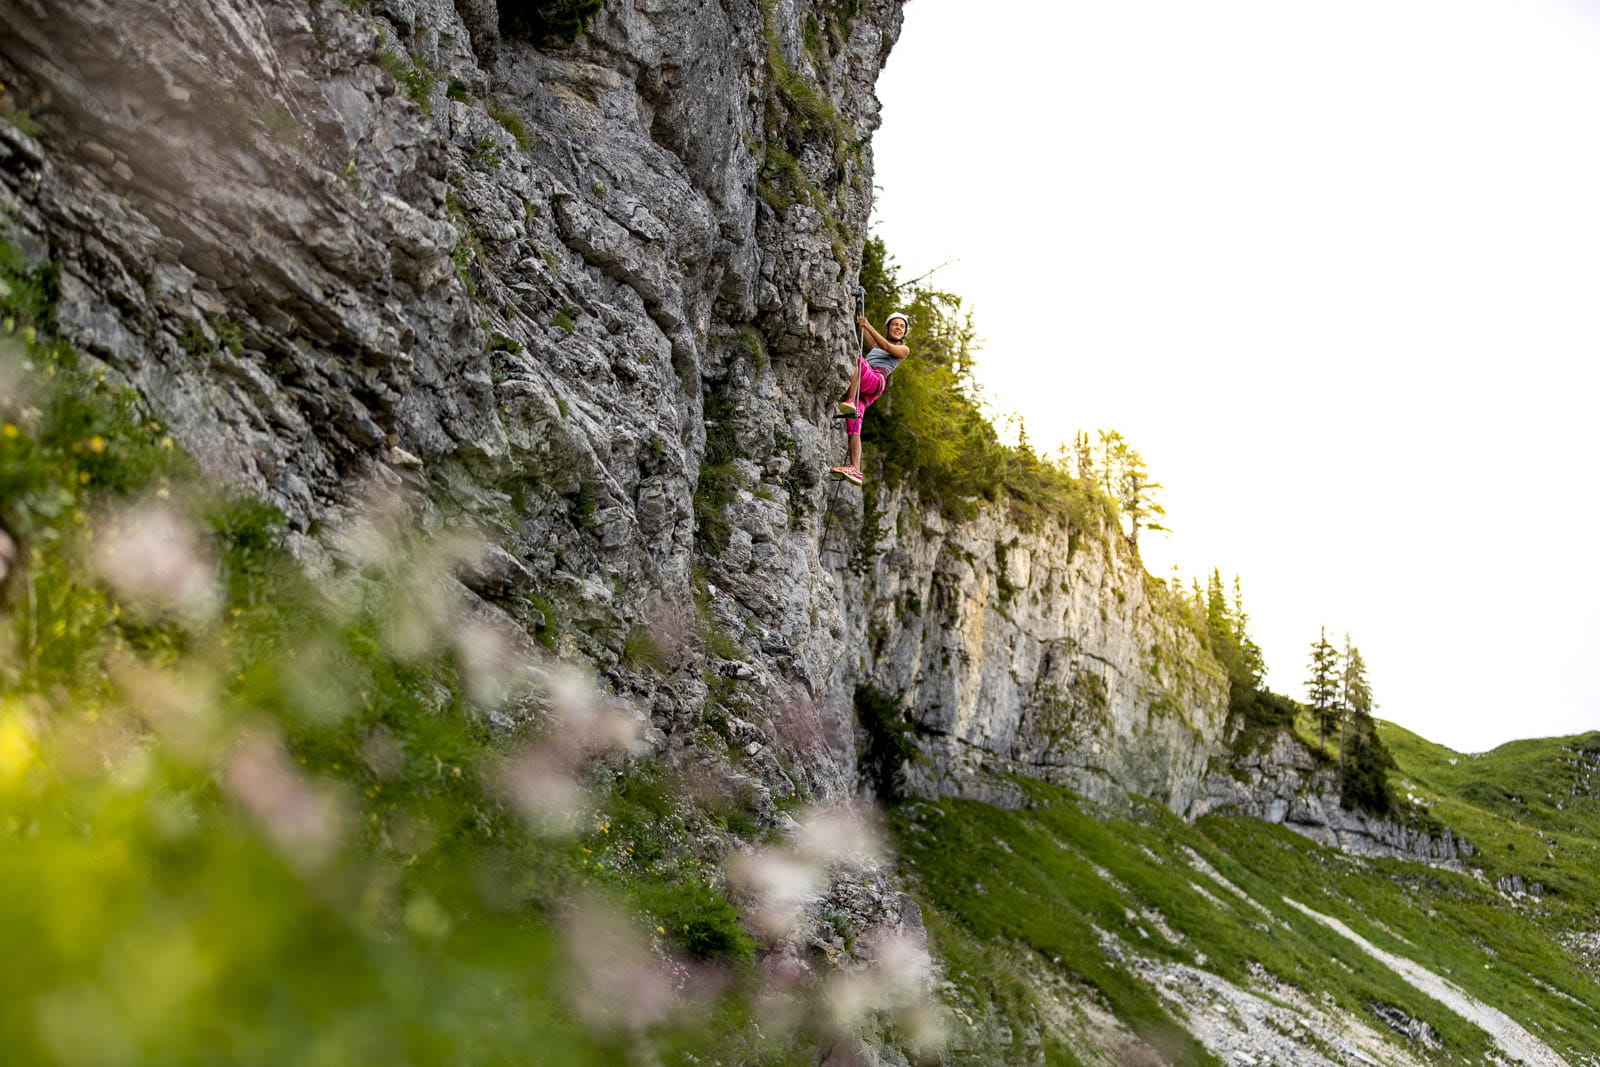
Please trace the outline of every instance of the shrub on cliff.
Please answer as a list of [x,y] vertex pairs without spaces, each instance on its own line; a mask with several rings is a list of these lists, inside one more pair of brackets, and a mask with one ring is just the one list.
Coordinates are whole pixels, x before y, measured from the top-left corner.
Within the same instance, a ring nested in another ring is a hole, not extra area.
[[865,735],[859,758],[860,769],[877,799],[887,805],[906,799],[907,789],[905,766],[918,755],[913,739],[914,728],[897,700],[869,686],[857,685],[854,696],[854,705],[858,721]]
[[586,29],[589,19],[601,9],[601,0],[497,0],[501,32],[504,36],[525,38],[541,45],[571,44]]
[[1092,482],[1076,478],[1062,466],[1037,455],[1024,439],[1014,446],[1003,443],[980,402],[974,377],[977,334],[959,296],[912,281],[902,282],[882,239],[873,236],[865,243],[861,276],[868,320],[881,325],[893,310],[908,312],[911,322],[907,340],[912,355],[892,376],[890,388],[864,424],[868,459],[890,483],[908,482],[926,502],[955,517],[971,517],[981,502],[1009,502],[1022,523],[1050,513],[1066,515],[1077,530],[1093,530],[1115,520],[1116,506]]

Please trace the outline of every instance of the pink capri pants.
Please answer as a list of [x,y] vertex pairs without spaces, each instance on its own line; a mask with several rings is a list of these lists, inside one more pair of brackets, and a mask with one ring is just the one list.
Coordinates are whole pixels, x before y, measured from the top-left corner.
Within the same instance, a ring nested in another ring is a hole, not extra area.
[[860,371],[860,389],[857,402],[858,417],[846,420],[846,433],[851,436],[859,436],[862,428],[862,419],[868,407],[883,394],[886,384],[886,375],[869,364],[864,357],[857,357]]

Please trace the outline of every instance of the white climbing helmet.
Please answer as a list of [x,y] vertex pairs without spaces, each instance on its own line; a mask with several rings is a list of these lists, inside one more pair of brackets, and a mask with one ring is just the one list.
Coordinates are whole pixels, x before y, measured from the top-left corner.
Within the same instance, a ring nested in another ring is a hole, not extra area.
[[909,316],[903,312],[897,311],[890,314],[885,321],[885,330],[887,330],[890,324],[897,318],[901,320],[906,324],[906,327],[909,331]]

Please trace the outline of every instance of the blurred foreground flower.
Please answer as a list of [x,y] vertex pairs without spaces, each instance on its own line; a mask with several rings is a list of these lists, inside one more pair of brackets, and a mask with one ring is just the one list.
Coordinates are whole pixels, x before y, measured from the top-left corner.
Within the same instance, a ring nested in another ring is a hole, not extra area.
[[357,505],[346,513],[342,522],[330,524],[330,544],[338,551],[346,554],[360,566],[386,568],[400,560],[406,539],[414,523],[414,511],[403,494],[373,483],[360,493]]
[[591,675],[562,664],[547,674],[543,684],[549,699],[552,741],[577,758],[611,754],[637,755],[641,744],[643,725],[641,719],[597,690]]
[[579,781],[586,761],[607,755],[637,755],[641,737],[641,722],[597,691],[588,674],[560,665],[542,679],[551,712],[546,737],[498,766],[491,774],[491,781],[541,833],[560,835],[575,833],[585,824],[591,804]]
[[287,858],[297,866],[315,868],[327,860],[341,841],[344,820],[342,811],[331,791],[316,788],[295,765],[277,737],[263,729],[243,734],[223,767],[222,780],[228,791],[249,811]]
[[215,617],[223,601],[215,563],[204,551],[197,532],[165,506],[149,502],[112,515],[104,526],[93,553],[93,565],[119,598],[148,619],[174,616],[189,626],[198,626]]
[[795,849],[799,855],[818,865],[827,866],[838,864],[861,867],[879,864],[883,858],[882,839],[867,812],[855,804],[839,804],[828,808],[814,808],[802,816],[794,836]]
[[15,430],[14,421],[30,400],[31,384],[23,369],[27,350],[14,336],[0,337],[0,421]]
[[668,1019],[676,1003],[673,975],[666,962],[656,957],[626,915],[598,898],[580,898],[563,920],[563,928],[569,952],[580,981],[573,991],[574,1007],[580,1018],[593,1029],[637,1031]]
[[748,908],[750,920],[764,936],[775,941],[792,937],[798,930],[805,917],[805,905],[818,899],[826,883],[825,872],[820,865],[798,856],[783,848],[764,848],[732,856],[727,865],[729,882],[751,896],[753,904]]
[[843,1032],[860,1033],[866,1028],[872,1014],[890,1011],[916,1043],[932,1046],[941,1040],[938,1018],[931,1005],[932,960],[922,939],[905,932],[884,928],[873,932],[867,940],[868,966],[863,969],[835,974],[828,982],[824,996],[831,1024]]
[[824,708],[818,701],[797,697],[779,702],[770,718],[776,735],[788,751],[799,757],[815,759],[824,758],[829,751],[838,747],[840,740],[838,728],[830,729],[824,718]]
[[455,644],[469,698],[480,707],[501,708],[528,682],[529,653],[526,635],[513,629],[510,623],[467,612],[457,623]]
[[556,745],[541,745],[530,748],[501,765],[493,775],[493,783],[538,831],[553,836],[564,836],[576,833],[587,822],[588,798],[576,778],[576,767]]
[[220,741],[219,693],[214,673],[196,664],[163,669],[153,667],[133,656],[123,654],[111,658],[109,675],[126,696],[128,705],[175,753],[196,764],[210,761]]
[[4,528],[0,528],[0,583],[4,582],[16,560],[16,544]]
[[756,928],[774,941],[793,937],[804,921],[807,906],[818,901],[830,882],[830,871],[841,866],[859,870],[881,862],[882,852],[881,840],[865,814],[853,805],[841,804],[804,812],[793,827],[788,844],[752,850],[732,856],[726,864],[730,882],[750,897],[749,917]]

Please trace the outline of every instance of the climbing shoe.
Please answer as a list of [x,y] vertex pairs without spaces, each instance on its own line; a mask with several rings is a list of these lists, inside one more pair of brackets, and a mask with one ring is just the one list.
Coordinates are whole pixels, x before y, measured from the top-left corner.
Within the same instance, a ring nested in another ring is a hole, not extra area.
[[832,477],[836,479],[840,479],[845,478],[847,473],[851,468],[847,466],[840,466],[832,467],[829,472]]
[[837,406],[840,414],[847,417],[856,417],[859,413],[858,406],[854,403],[847,400],[839,402]]
[[852,466],[844,468],[841,476],[846,480],[857,486],[861,486],[865,479],[859,470]]

